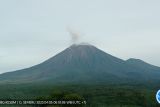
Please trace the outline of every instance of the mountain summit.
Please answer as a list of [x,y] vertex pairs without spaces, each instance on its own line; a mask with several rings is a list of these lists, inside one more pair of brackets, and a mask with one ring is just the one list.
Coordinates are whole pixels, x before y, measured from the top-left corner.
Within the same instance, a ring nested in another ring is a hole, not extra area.
[[36,83],[43,82],[56,84],[59,83],[85,83],[85,84],[89,83],[94,84],[94,83],[101,84],[116,83],[137,82],[144,83],[149,81],[151,82],[155,82],[160,80],[159,78],[160,74],[160,68],[135,59],[131,59],[126,61],[115,57],[109,54],[108,54],[92,45],[86,44],[74,44],[69,47],[58,54],[42,63],[32,67],[16,71],[5,73],[0,75],[0,79],[1,83]]

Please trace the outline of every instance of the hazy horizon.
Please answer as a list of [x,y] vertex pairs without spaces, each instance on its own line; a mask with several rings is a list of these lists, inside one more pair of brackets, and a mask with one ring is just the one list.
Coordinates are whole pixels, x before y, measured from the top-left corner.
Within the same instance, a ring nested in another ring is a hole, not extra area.
[[[132,1],[124,0],[115,0],[111,1],[105,0],[61,0],[7,0],[3,1],[0,1],[0,14],[0,39],[0,73],[10,71],[12,71],[32,66],[40,63],[62,51],[73,43],[87,42],[108,53],[112,55],[125,60],[131,58],[135,58],[143,60],[153,65],[160,66],[160,41],[160,16],[159,12],[160,8],[159,6],[160,2],[159,0],[141,0],[143,1],[136,0]],[[77,35],[70,37],[70,34]]]

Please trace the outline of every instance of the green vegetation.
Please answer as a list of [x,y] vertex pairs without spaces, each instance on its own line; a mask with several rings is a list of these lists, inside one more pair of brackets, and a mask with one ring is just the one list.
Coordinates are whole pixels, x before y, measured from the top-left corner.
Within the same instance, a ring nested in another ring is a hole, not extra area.
[[[73,45],[60,53],[44,62],[40,64],[24,69],[6,73],[0,75],[0,99],[3,100],[38,100],[46,101],[51,100],[64,100],[66,101],[71,100],[75,100],[86,101],[87,103],[85,106],[84,104],[78,105],[29,105],[31,106],[46,107],[50,107],[54,106],[58,107],[69,106],[77,107],[81,106],[88,107],[158,107],[159,105],[155,99],[156,90],[160,89],[159,84],[160,78],[160,67],[157,67],[138,59],[130,59],[126,61],[115,57],[100,50],[93,46],[87,45]],[[16,107],[21,105],[12,105]]]
[[[76,100],[85,101],[85,99],[87,103],[86,105],[82,104],[83,105],[55,105],[53,106],[56,107],[61,107],[65,106],[65,107],[69,106],[76,107],[160,107],[160,105],[156,102],[155,97],[155,96],[157,89],[146,88],[145,86],[141,86],[117,85],[55,85],[57,86],[51,85],[25,85],[15,85],[11,84],[13,85],[1,85],[0,92],[0,99],[3,100],[51,100],[49,101],[57,100],[61,100],[65,101],[70,100]],[[45,107],[52,107],[53,105],[34,105],[32,106]]]

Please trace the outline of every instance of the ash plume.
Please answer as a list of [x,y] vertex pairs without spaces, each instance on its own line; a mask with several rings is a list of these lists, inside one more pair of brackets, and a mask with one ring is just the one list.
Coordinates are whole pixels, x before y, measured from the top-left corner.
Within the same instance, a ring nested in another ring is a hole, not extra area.
[[69,28],[67,28],[67,30],[69,33],[71,37],[71,43],[76,43],[80,40],[79,39],[81,36],[80,32],[77,31],[73,29]]

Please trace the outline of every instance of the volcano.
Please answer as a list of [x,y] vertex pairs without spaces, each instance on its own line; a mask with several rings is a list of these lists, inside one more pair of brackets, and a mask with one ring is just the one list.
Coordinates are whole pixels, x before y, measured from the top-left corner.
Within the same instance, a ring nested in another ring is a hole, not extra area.
[[113,56],[99,49],[94,46],[87,44],[73,44],[73,45],[69,47],[53,57],[37,65],[24,69],[11,72],[8,72],[0,75],[0,83],[12,83],[16,84],[25,83],[49,83],[54,84],[65,83],[98,84],[110,84],[115,83],[113,84],[128,83],[158,83],[160,80],[159,75],[160,77],[160,67],[154,66],[143,61],[139,59],[134,59],[132,58],[127,60],[123,60],[119,58]]

